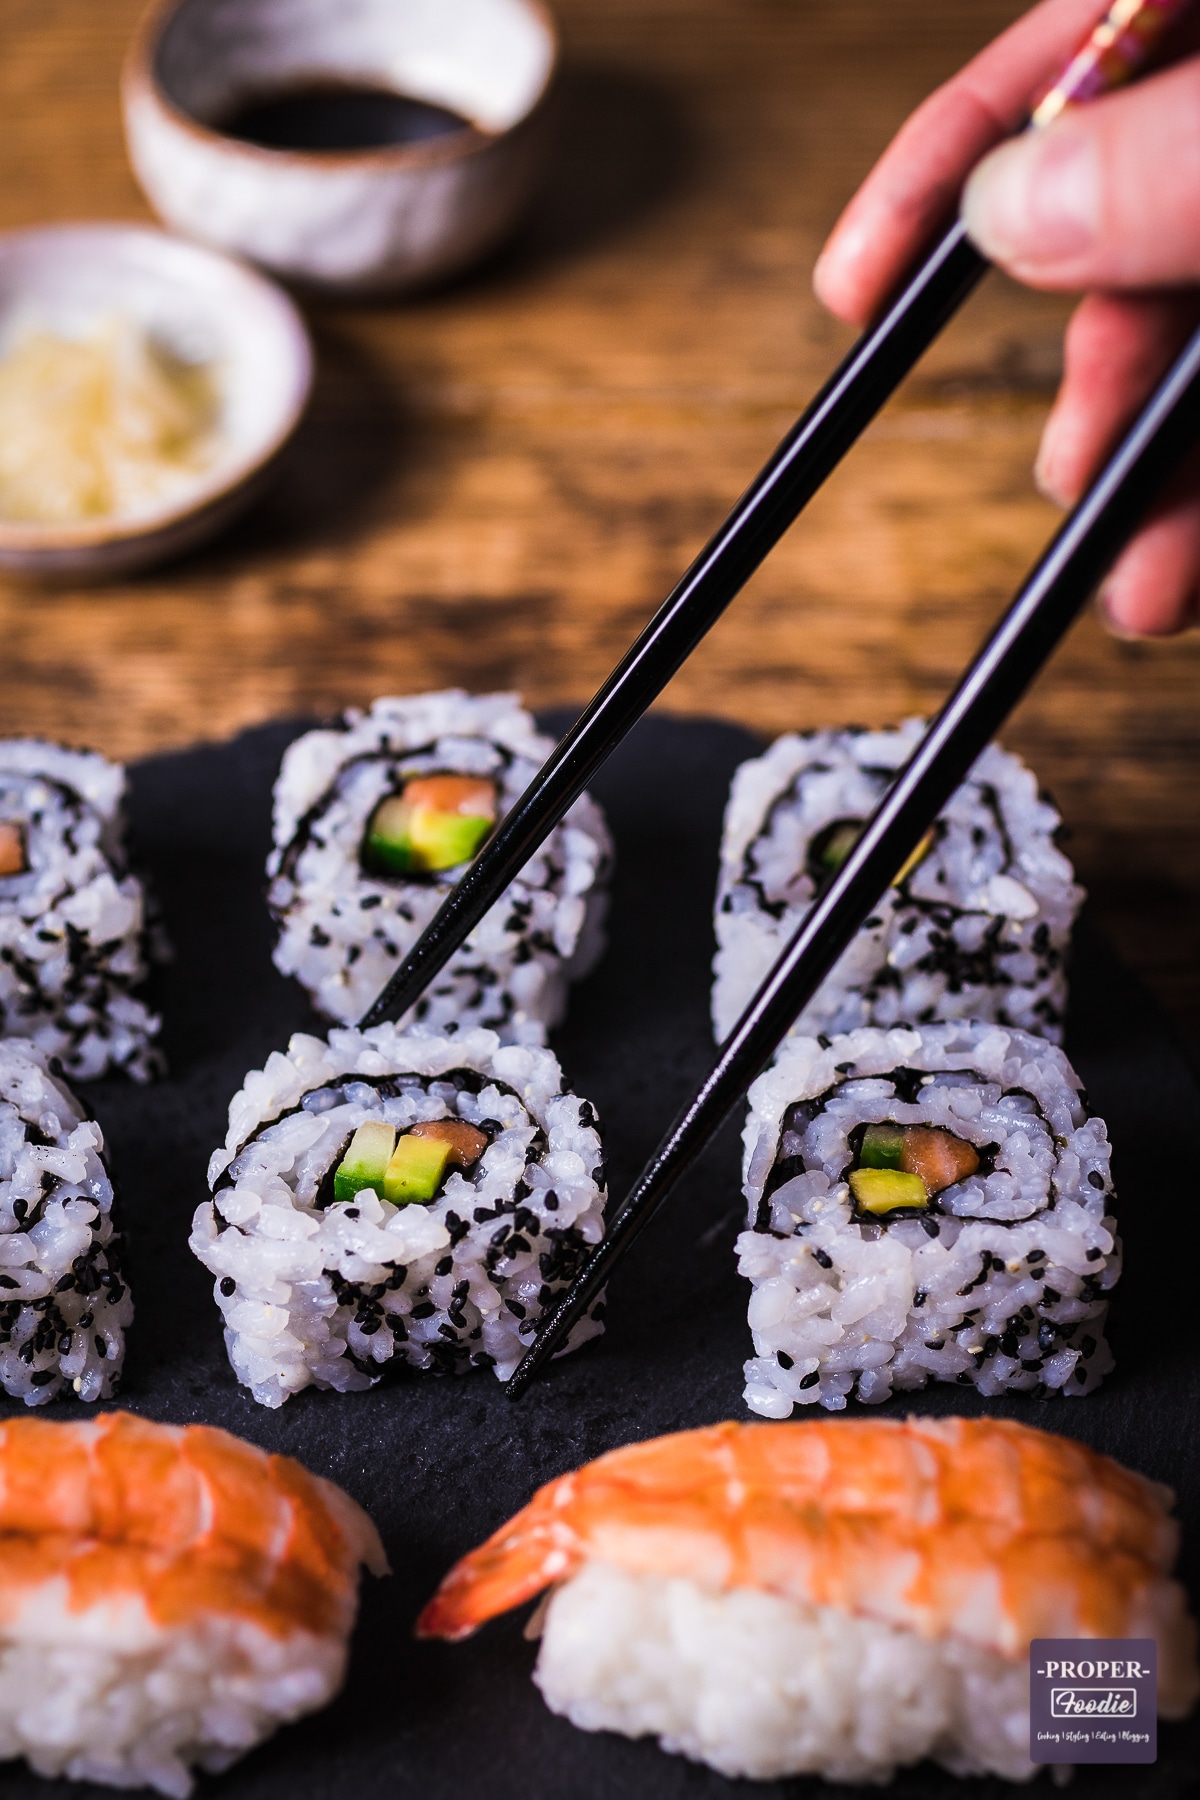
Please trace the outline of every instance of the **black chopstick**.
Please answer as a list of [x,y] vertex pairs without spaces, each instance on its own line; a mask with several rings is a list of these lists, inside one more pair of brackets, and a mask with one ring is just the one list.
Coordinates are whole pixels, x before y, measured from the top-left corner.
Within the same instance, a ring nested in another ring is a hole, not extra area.
[[1063,525],[867,824],[833,882],[813,907],[721,1048],[715,1066],[650,1159],[602,1240],[560,1302],[543,1318],[537,1337],[505,1389],[515,1399],[557,1349],[682,1174],[695,1162],[922,838],[1004,719],[1046,662],[1093,588],[1200,430],[1200,334],[1197,329],[1092,487]]
[[876,325],[865,333],[823,387],[624,657],[489,840],[361,1021],[364,1028],[402,1017],[545,840],[620,741],[654,701],[977,284],[988,265],[969,242],[957,219],[927,254]]

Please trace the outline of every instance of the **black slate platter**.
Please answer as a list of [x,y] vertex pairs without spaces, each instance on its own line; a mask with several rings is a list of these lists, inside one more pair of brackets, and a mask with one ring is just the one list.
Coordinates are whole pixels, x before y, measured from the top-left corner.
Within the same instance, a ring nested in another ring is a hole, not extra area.
[[[509,1617],[459,1647],[414,1644],[411,1623],[447,1568],[555,1475],[626,1441],[727,1418],[743,1418],[741,1364],[748,1351],[745,1294],[730,1253],[740,1220],[734,1123],[632,1253],[610,1295],[608,1337],[561,1363],[516,1406],[490,1377],[404,1380],[360,1396],[305,1393],[275,1413],[258,1407],[235,1383],[224,1357],[208,1276],[186,1251],[186,1233],[233,1090],[293,1029],[314,1027],[301,994],[272,970],[262,884],[272,777],[294,726],[276,725],[223,745],[148,761],[132,769],[132,817],[138,852],[159,890],[178,955],[160,983],[171,1078],[148,1090],[108,1081],[85,1090],[105,1131],[122,1193],[136,1306],[122,1404],[159,1420],[219,1424],[343,1484],[379,1522],[395,1574],[366,1584],[347,1686],[335,1705],[279,1735],[200,1793],[235,1800],[710,1800],[755,1792],[770,1800],[837,1792],[814,1781],[737,1784],[643,1742],[583,1733],[547,1712],[529,1678],[536,1651]],[[1089,1400],[996,1404],[990,1410],[1076,1436],[1176,1488],[1185,1529],[1184,1578],[1200,1594],[1200,1346],[1193,1277],[1200,1092],[1154,1003],[1087,928],[1079,935],[1069,1046],[1114,1140],[1128,1270],[1112,1318],[1119,1373]],[[707,1016],[711,897],[724,796],[734,767],[757,747],[747,734],[721,723],[649,718],[611,761],[597,786],[618,842],[609,954],[577,994],[556,1046],[571,1085],[595,1102],[606,1130],[611,1187],[618,1198],[712,1057]],[[1200,1792],[1200,1720],[1162,1730],[1157,1766],[1081,1770],[1074,1795],[1154,1800]],[[927,1765],[896,1778],[899,1800],[999,1797],[1006,1783],[959,1783]],[[956,1387],[904,1398],[883,1411],[985,1411],[972,1394]],[[0,1794],[15,1799],[49,1791],[19,1763],[0,1771]],[[43,1416],[79,1417],[79,1409],[56,1403]]]

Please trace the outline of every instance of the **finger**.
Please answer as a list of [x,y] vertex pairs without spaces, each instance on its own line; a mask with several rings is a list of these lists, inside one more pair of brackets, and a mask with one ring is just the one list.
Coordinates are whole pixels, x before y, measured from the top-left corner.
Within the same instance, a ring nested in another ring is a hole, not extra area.
[[1121,555],[1100,590],[1099,606],[1108,624],[1118,635],[1140,637],[1173,635],[1200,622],[1200,458],[1193,457],[1171,490],[1168,499]]
[[972,174],[964,190],[962,214],[972,239],[984,253],[1022,281],[1048,289],[1168,287],[1198,280],[1200,269],[1200,59],[1193,59],[1125,91],[1066,114],[1042,132],[1031,132],[991,152]]
[[1095,294],[1084,297],[1069,323],[1065,343],[1065,372],[1059,394],[1044,429],[1037,462],[1037,482],[1047,496],[1063,506],[1074,504],[1200,317],[1200,297],[1191,291],[1181,294],[1129,295]]
[[861,324],[875,313],[924,242],[953,209],[967,174],[985,152],[1018,127],[1036,95],[1058,72],[1106,9],[1105,0],[1046,0],[988,46],[949,82],[935,92],[908,120],[843,213],[817,262],[813,278],[818,298],[838,316]]

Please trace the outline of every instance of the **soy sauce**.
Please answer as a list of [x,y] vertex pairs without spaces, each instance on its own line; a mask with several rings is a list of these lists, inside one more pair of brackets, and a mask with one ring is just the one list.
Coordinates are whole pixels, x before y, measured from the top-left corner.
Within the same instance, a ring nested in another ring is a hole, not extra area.
[[219,124],[222,133],[263,148],[309,152],[349,152],[420,143],[470,129],[470,120],[447,108],[387,90],[355,85],[313,85],[251,100]]

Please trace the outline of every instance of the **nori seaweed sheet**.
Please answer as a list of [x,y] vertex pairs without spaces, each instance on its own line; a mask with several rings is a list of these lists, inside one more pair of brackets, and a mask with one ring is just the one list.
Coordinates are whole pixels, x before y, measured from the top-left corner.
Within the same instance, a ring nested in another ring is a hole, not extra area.
[[[611,1289],[606,1338],[561,1362],[516,1406],[491,1376],[408,1379],[356,1396],[308,1392],[270,1413],[237,1386],[225,1358],[209,1277],[186,1249],[187,1228],[234,1089],[293,1029],[314,1027],[302,993],[273,970],[263,886],[271,785],[283,747],[300,726],[275,723],[226,744],[155,758],[132,768],[132,818],[138,857],[157,885],[178,956],[160,980],[171,1078],[148,1089],[113,1080],[82,1089],[105,1130],[120,1191],[136,1307],[120,1404],[162,1421],[216,1423],[342,1483],[377,1519],[396,1572],[366,1585],[347,1686],[331,1708],[281,1732],[223,1777],[200,1779],[200,1794],[236,1800],[652,1800],[875,1794],[804,1780],[737,1784],[641,1741],[581,1732],[549,1713],[529,1679],[536,1652],[514,1614],[459,1646],[415,1644],[411,1622],[447,1568],[556,1475],[621,1443],[745,1414],[741,1399],[747,1287],[735,1273],[731,1247],[741,1224],[736,1119],[636,1246]],[[938,1387],[863,1411],[996,1413],[1076,1436],[1177,1489],[1185,1529],[1183,1573],[1195,1597],[1200,1589],[1200,1349],[1193,1273],[1197,1176],[1186,1146],[1200,1142],[1200,1091],[1157,1006],[1085,923],[1078,939],[1068,1046],[1112,1135],[1127,1269],[1111,1314],[1118,1373],[1088,1400],[986,1402],[962,1387]],[[595,784],[618,843],[609,950],[598,972],[575,992],[567,1024],[554,1040],[570,1084],[596,1103],[605,1131],[612,1191],[617,1200],[713,1056],[708,1021],[711,905],[722,811],[733,768],[760,747],[746,732],[719,722],[652,716],[638,727]],[[1162,1800],[1200,1791],[1200,1719],[1161,1730],[1157,1765],[1081,1769],[1069,1789],[1075,1800]],[[925,1764],[896,1777],[895,1800],[995,1799],[1014,1790],[995,1779],[962,1783]],[[18,1800],[55,1791],[17,1762],[0,1771],[0,1794]],[[79,1418],[80,1407],[55,1403],[41,1417]],[[97,1800],[114,1790],[72,1786]]]

